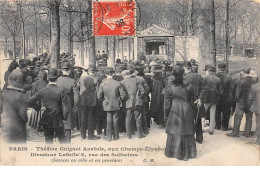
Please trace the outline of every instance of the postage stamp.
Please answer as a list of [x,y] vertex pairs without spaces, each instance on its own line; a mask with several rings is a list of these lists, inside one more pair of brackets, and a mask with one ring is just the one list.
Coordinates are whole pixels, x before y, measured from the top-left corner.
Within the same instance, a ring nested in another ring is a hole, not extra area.
[[136,22],[136,2],[131,0],[132,1],[113,1],[115,2],[107,1],[94,1],[93,4],[93,36],[97,36],[116,35],[125,35],[123,36],[135,35],[136,31],[135,32]]

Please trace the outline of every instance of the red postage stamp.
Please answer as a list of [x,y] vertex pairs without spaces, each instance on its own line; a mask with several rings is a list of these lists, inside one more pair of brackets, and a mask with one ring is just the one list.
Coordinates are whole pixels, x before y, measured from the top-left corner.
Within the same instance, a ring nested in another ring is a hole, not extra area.
[[117,35],[122,35],[126,36],[131,35],[135,35],[136,31],[136,22],[135,18],[136,10],[136,5],[135,1],[131,0],[129,1],[113,1],[115,2],[107,1],[94,1],[93,4],[93,16],[93,36]]

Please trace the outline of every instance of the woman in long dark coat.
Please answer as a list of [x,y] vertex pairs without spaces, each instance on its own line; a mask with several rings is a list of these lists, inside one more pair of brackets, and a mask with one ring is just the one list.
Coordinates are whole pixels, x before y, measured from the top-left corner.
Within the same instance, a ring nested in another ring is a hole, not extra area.
[[166,144],[165,154],[167,157],[176,158],[180,160],[188,160],[188,158],[195,158],[197,153],[196,149],[196,145],[194,135],[194,113],[192,109],[192,104],[194,100],[193,97],[193,92],[190,85],[183,85],[183,75],[184,71],[182,67],[172,69],[174,74],[175,78],[172,83],[165,87],[163,92],[164,96],[164,112],[165,114],[167,139]]
[[154,76],[152,78],[152,83],[151,100],[151,104],[150,109],[151,115],[154,119],[154,122],[158,124],[163,126],[164,125],[164,121],[163,104],[163,99],[162,92],[167,83],[167,79],[163,76],[163,70],[164,72],[162,65],[154,65],[151,70],[154,74]]

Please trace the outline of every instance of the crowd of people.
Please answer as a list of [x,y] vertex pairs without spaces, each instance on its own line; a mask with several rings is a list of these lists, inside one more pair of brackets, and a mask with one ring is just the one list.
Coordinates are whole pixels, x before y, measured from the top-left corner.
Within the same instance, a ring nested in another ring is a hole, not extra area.
[[44,133],[45,143],[53,143],[53,138],[57,136],[60,143],[70,143],[73,132],[80,131],[82,140],[100,140],[102,132],[104,140],[110,141],[119,139],[119,133],[124,133],[130,139],[137,133],[137,137],[141,139],[148,135],[151,124],[155,123],[161,128],[165,128],[167,135],[165,156],[185,160],[197,156],[196,143],[203,143],[203,134],[206,125],[206,120],[209,120],[208,134],[213,136],[216,129],[226,131],[231,130],[229,123],[230,116],[234,113],[234,125],[231,133],[226,134],[230,137],[239,137],[240,125],[244,112],[246,116],[246,122],[244,132],[244,137],[251,137],[255,133],[251,131],[253,112],[256,116],[256,128],[257,144],[260,144],[259,106],[258,105],[259,99],[258,76],[253,76],[251,68],[243,69],[235,76],[231,76],[227,69],[227,64],[222,62],[217,65],[217,70],[214,65],[205,65],[206,75],[202,77],[198,72],[198,66],[195,60],[174,63],[155,59],[148,61],[143,57],[137,61],[130,61],[117,59],[115,68],[107,66],[107,55],[101,54],[96,63],[86,68],[75,66],[73,56],[64,52],[60,57],[60,69],[51,68],[48,54],[44,54],[30,60],[26,59],[12,62],[5,74],[5,83],[2,93],[3,104],[2,123],[2,137],[11,143],[26,143],[26,137],[27,125],[38,131]]

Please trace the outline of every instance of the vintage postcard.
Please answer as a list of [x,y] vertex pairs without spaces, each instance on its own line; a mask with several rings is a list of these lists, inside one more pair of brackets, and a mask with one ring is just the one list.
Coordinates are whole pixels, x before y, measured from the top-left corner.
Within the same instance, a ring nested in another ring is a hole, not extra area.
[[260,99],[259,76],[260,38],[260,0],[255,0],[0,0],[0,93],[0,165],[5,166],[260,166]]

